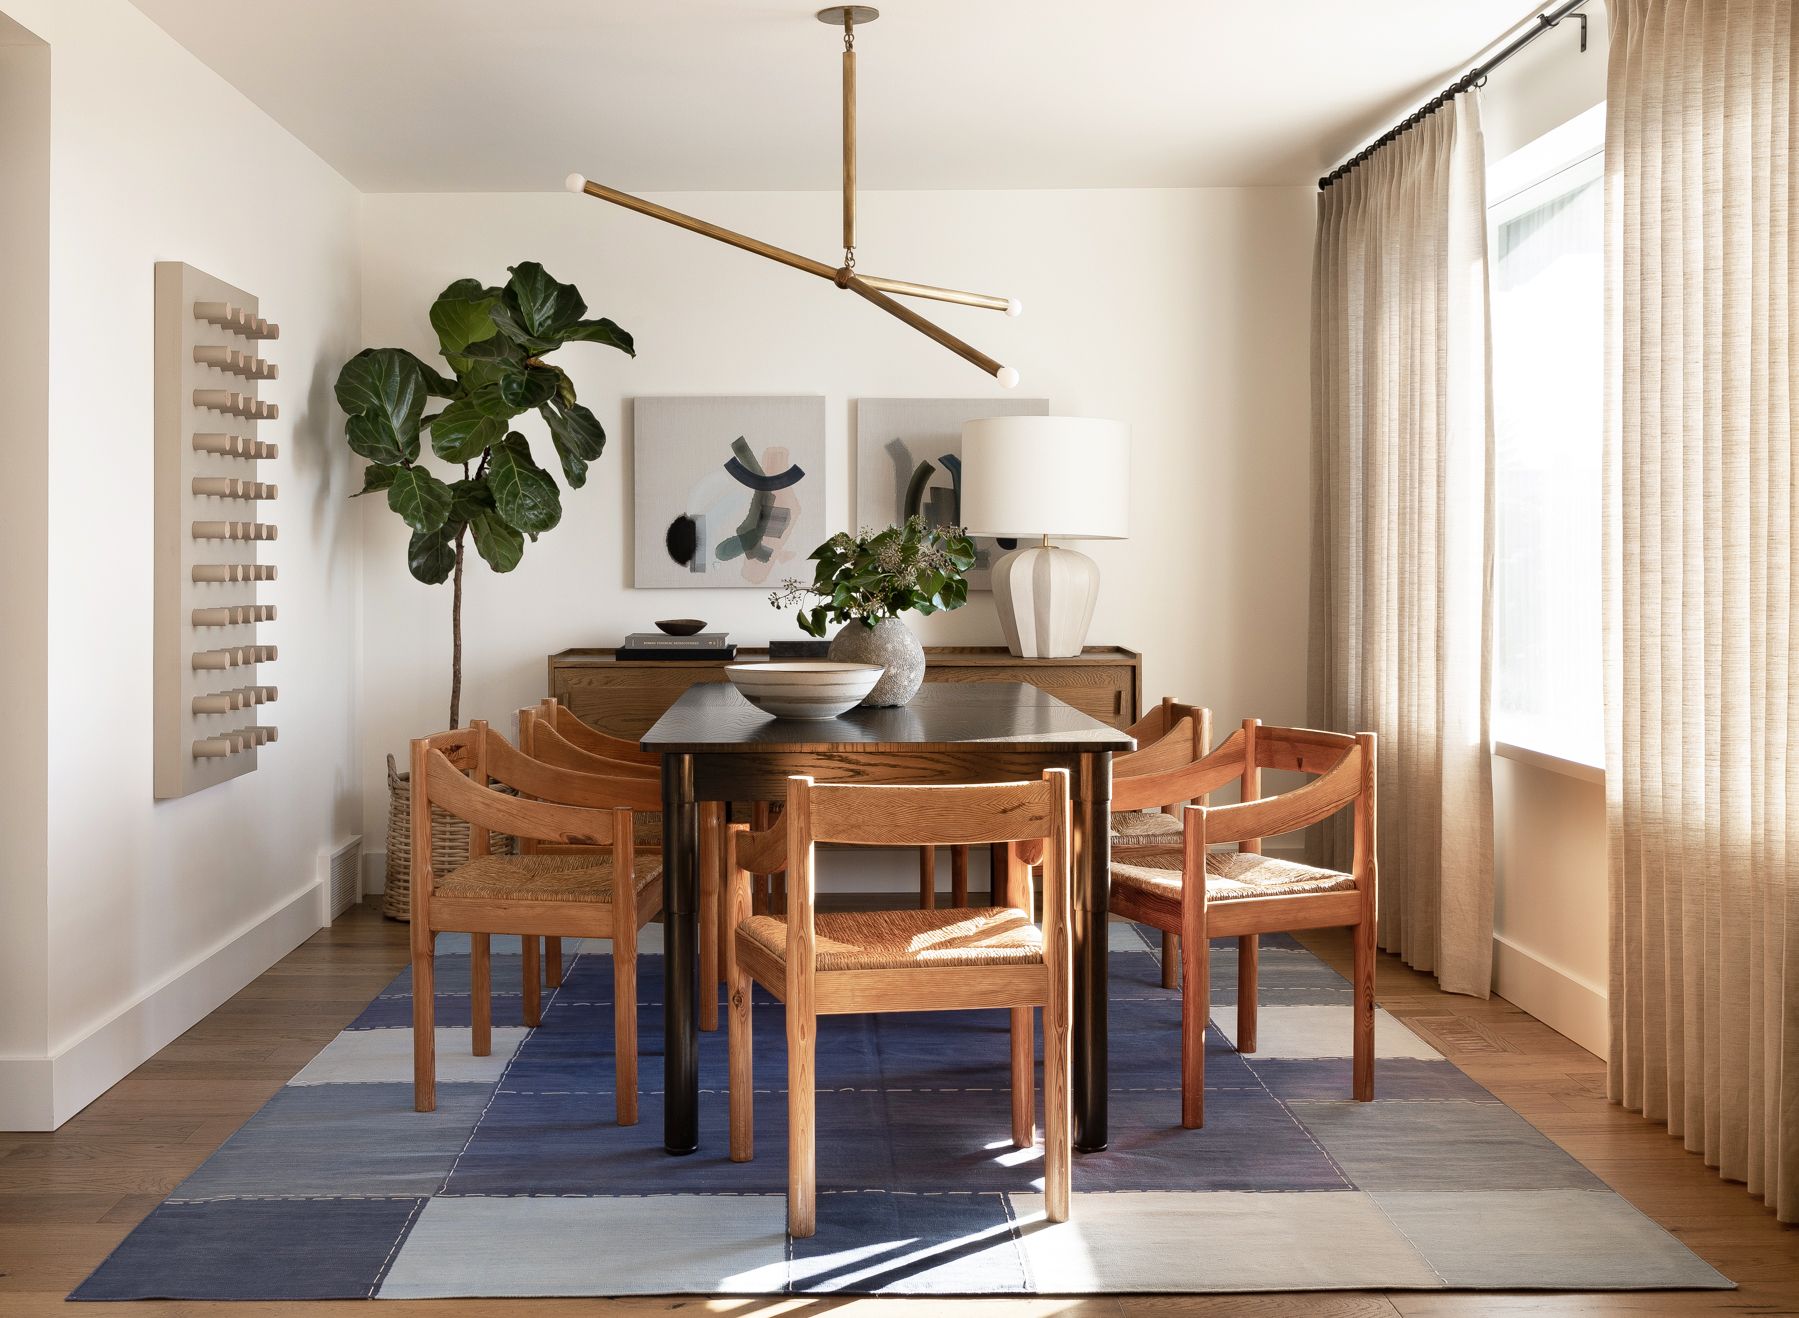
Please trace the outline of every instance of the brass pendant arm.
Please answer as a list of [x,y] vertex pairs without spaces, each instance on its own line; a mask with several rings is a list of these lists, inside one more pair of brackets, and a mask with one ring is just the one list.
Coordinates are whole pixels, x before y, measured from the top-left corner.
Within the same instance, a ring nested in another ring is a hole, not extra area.
[[1010,310],[1012,303],[1007,297],[968,292],[907,281],[859,274],[858,278],[873,288],[886,293],[934,300],[1005,312]]
[[[825,279],[836,280],[836,269],[826,264],[630,194],[584,178],[578,190],[584,193],[767,258]],[[571,190],[576,176],[571,176]]]
[[998,309],[1009,309],[1005,299],[885,279],[863,279],[846,266],[839,269],[633,195],[603,185],[576,174],[568,178],[569,189],[583,193],[831,281],[854,292],[1009,386],[1017,382],[1016,372],[1006,372],[1000,363],[888,296],[882,286],[905,294]]
[[880,291],[862,277],[851,274],[845,279],[839,273],[838,282],[936,342],[988,373],[998,377],[1003,369],[1001,364]]

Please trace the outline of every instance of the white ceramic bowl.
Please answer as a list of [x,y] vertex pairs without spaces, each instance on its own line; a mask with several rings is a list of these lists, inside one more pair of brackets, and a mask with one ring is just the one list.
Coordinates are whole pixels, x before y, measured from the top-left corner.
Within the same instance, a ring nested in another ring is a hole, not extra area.
[[857,706],[886,671],[880,665],[808,660],[728,664],[725,669],[727,677],[750,703],[775,717],[800,720],[821,720],[836,717]]

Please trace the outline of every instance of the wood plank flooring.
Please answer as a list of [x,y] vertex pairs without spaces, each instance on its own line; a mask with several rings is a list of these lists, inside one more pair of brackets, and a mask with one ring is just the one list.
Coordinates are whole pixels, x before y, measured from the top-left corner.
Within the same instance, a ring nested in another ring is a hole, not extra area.
[[[1521,1315],[1799,1314],[1799,1231],[1783,1227],[1739,1186],[1722,1182],[1661,1129],[1605,1102],[1602,1062],[1503,1000],[1479,1001],[1447,995],[1391,957],[1379,958],[1378,999],[1617,1190],[1741,1286],[1736,1292],[1520,1294],[1418,1292],[975,1300],[790,1299],[368,1302],[219,1304],[168,1301],[69,1307],[61,1299],[167,1194],[358,1013],[406,961],[405,929],[365,906],[318,934],[53,1134],[0,1134],[0,1315],[10,1318],[86,1312],[122,1318],[262,1315],[505,1318],[639,1318],[676,1313],[765,1318],[843,1313],[856,1318],[1194,1318],[1226,1314],[1248,1318],[1462,1318]],[[1330,963],[1347,973],[1348,941],[1322,936],[1307,943]]]

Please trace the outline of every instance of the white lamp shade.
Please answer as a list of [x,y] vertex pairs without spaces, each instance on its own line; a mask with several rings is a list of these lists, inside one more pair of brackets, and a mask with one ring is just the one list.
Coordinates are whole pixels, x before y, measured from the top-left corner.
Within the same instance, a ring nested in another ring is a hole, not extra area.
[[1130,477],[1129,428],[1122,422],[1090,418],[1023,415],[977,419],[964,424],[962,434],[963,489],[961,496],[961,517],[969,534],[1014,538],[1053,536],[1069,539],[1118,539],[1128,534]]

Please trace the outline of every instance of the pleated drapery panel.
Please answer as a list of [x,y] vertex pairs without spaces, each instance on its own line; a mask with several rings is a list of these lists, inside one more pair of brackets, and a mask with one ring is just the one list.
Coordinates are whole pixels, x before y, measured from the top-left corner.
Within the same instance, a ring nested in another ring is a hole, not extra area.
[[1795,28],[1791,0],[1612,0],[1606,153],[1607,367],[1604,561],[1608,799],[1611,849],[1610,1088],[1614,1099],[1661,1122],[1728,1178],[1744,1181],[1789,1223],[1799,1218],[1799,721],[1793,702],[1793,439],[1795,267]]
[[[1313,308],[1313,547],[1310,646],[1310,720],[1319,727],[1379,733],[1379,942],[1418,969],[1435,972],[1444,989],[1485,997],[1490,987],[1493,913],[1491,789],[1488,725],[1491,661],[1492,460],[1484,156],[1478,91],[1456,97],[1320,193]],[[1340,831],[1322,840],[1326,859],[1342,865],[1347,840]]]

